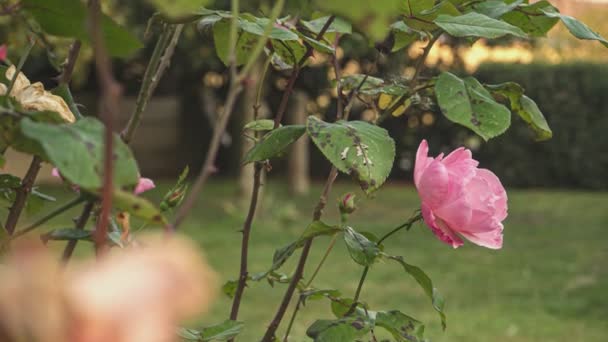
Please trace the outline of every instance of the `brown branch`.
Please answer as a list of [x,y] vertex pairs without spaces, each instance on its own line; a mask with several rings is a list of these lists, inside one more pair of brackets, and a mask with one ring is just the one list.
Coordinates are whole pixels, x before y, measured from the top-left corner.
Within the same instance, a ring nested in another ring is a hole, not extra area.
[[81,45],[81,40],[75,40],[71,46],[65,63],[62,72],[58,78],[59,83],[67,85],[71,80],[75,65],[80,51]]
[[[309,57],[313,54],[314,48],[309,44],[305,53],[298,62],[294,66],[281,101],[277,111],[277,115],[275,116],[274,125],[275,129],[279,127],[283,117],[288,105],[288,101],[293,91],[294,86],[297,79],[300,71]],[[322,28],[316,36],[316,40],[320,40],[329,28],[336,17],[332,15],[327,20]]]
[[[85,204],[85,205],[81,214],[77,220],[76,219],[75,229],[82,230],[84,229],[86,224],[88,221],[94,207],[94,202],[90,201]],[[78,240],[70,240],[67,244],[62,255],[62,262],[67,263],[71,257],[75,248],[77,244]]]
[[[296,288],[298,283],[302,279],[305,265],[314,239],[310,238],[305,242],[295,271],[291,281],[286,291],[282,301],[261,342],[271,342],[285,314]],[[337,176],[338,172],[336,167],[332,166],[321,195],[317,204],[313,212],[313,221],[318,221],[322,216],[332,186]],[[337,88],[341,90],[340,73],[339,65],[335,63],[336,59],[334,54],[334,66],[336,74]],[[337,119],[342,119],[344,106],[338,104]],[[296,311],[292,317],[295,320]],[[342,102],[339,96],[337,101]],[[364,79],[360,86],[366,81]],[[297,304],[296,310],[300,307]],[[344,119],[348,119],[345,115]],[[326,27],[330,26],[326,24]],[[287,331],[286,338],[288,333]]]
[[112,203],[113,179],[113,118],[118,114],[119,110],[118,106],[121,94],[121,87],[115,80],[112,73],[112,68],[111,61],[107,53],[101,30],[101,12],[99,0],[89,0],[88,8],[89,10],[88,17],[89,31],[93,48],[98,82],[102,92],[102,96],[100,112],[100,117],[105,126],[104,135],[104,152],[103,183],[101,199],[101,208],[94,236],[96,251],[98,254],[103,252],[105,246],[110,214]]
[[221,139],[233,110],[238,95],[241,91],[243,87],[239,84],[231,86],[227,98],[223,112],[215,125],[213,134],[203,166],[189,194],[180,208],[177,213],[174,221],[173,228],[177,230],[183,221],[192,209],[204,186],[211,173],[215,171],[214,163],[217,156],[221,141]]
[[[263,164],[259,163],[255,163],[254,168],[254,181],[250,204],[247,216],[243,226],[242,235],[240,273],[239,279],[232,306],[230,317],[231,320],[236,321],[238,317],[239,308],[248,277],[248,252],[250,233],[257,206],[259,192],[261,185],[261,177]],[[229,340],[233,341],[234,339]]]
[[[261,184],[261,175],[262,165],[256,162],[254,176],[254,185],[250,202],[250,210],[244,225],[243,232],[243,238],[241,252],[241,268],[237,290],[233,303],[231,314],[231,320],[236,320],[238,316],[238,312],[243,291],[246,285],[248,272],[247,267],[247,254],[250,230],[258,199],[259,192],[259,188]],[[295,82],[298,77],[300,69],[311,54],[313,50],[312,46],[308,46],[305,54],[296,65],[294,65],[288,84],[284,92],[274,121],[274,125],[273,129],[277,129],[280,125],[283,116],[286,111],[289,98],[293,92]],[[317,36],[317,40],[321,39],[333,21],[335,17],[330,16]],[[255,116],[257,119],[257,111],[259,107],[259,102],[254,106]]]
[[20,186],[16,191],[16,195],[15,200],[9,211],[5,226],[8,233],[12,235],[23,210],[36,178],[41,168],[42,159],[38,156],[34,156]]
[[129,144],[133,138],[136,130],[141,122],[143,113],[148,102],[155,90],[166,69],[169,65],[183,28],[183,24],[179,24],[174,27],[168,25],[164,27],[157,43],[151,59],[146,70],[140,91],[136,103],[136,107],[127,124],[121,133],[121,137],[124,142]]

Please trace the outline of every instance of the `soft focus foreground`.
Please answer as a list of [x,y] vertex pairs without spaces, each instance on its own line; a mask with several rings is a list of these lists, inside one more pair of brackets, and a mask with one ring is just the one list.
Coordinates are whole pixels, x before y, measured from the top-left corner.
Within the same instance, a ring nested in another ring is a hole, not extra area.
[[[568,342],[573,341],[604,342],[608,332],[605,321],[608,305],[604,290],[608,285],[608,271],[599,261],[608,259],[608,242],[605,232],[608,216],[604,203],[608,203],[608,194],[558,191],[509,190],[510,215],[505,222],[507,229],[502,250],[495,252],[471,244],[452,250],[436,238],[423,223],[416,224],[410,232],[401,232],[386,244],[386,249],[405,252],[412,264],[423,265],[445,295],[449,329],[442,333],[439,321],[414,280],[394,271],[392,265],[384,263],[374,265],[363,293],[369,305],[378,308],[399,306],[418,313],[418,318],[427,322],[427,333],[435,341],[449,342],[502,341],[532,342],[543,341]],[[205,250],[212,268],[220,272],[219,283],[235,278],[239,251],[231,248],[237,242],[244,213],[239,212],[243,199],[236,196],[238,185],[230,180],[210,184],[209,194],[194,210],[196,214],[184,224],[185,233],[194,238]],[[294,200],[278,179],[270,179],[264,187],[265,197],[255,227],[259,233],[251,239],[256,247],[251,254],[251,269],[253,273],[265,270],[270,264],[275,247],[285,245],[299,235],[300,227],[294,223],[309,216],[321,184],[314,185],[310,195]],[[419,205],[418,195],[412,185],[392,183],[376,197],[359,204],[359,208],[352,218],[363,229],[380,234],[400,222]],[[275,308],[267,303],[279,301],[284,285],[275,284],[275,291],[265,281],[248,286],[249,295],[244,299],[242,320],[248,321],[240,338],[244,341],[255,341],[264,330]],[[343,287],[346,293],[354,291],[361,269],[351,262],[343,243],[339,242],[317,279],[318,288]],[[327,301],[307,301],[294,328],[293,336],[305,336],[304,331],[317,317],[332,315]],[[199,328],[217,323],[212,317],[224,317],[229,311],[230,298],[220,293],[209,315],[201,316],[188,326]],[[328,205],[328,220],[338,219],[337,199],[339,195],[356,189],[351,183],[338,182]],[[309,277],[330,239],[318,240],[317,248],[312,250],[311,262],[305,273]],[[162,185],[146,194],[155,199],[162,197],[167,187]],[[85,243],[76,250],[81,257],[92,253]],[[293,268],[295,259],[284,267]],[[300,342],[308,340],[303,337],[291,341]],[[61,197],[61,193],[54,189],[53,194]],[[586,213],[573,217],[572,212]]]
[[38,241],[21,241],[11,246],[11,250],[0,270],[0,341],[79,342],[165,342],[176,341],[175,326],[179,321],[204,311],[208,308],[216,291],[216,277],[202,258],[197,248],[188,240],[177,237],[169,239],[158,235],[144,237],[128,248],[115,251],[97,261],[83,261],[67,269],[57,263],[57,259]]

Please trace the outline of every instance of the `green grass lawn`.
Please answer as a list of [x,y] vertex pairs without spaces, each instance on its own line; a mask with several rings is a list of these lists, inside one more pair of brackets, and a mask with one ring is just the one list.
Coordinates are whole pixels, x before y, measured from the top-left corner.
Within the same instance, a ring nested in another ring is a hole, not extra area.
[[[416,225],[410,232],[397,234],[395,238],[386,243],[386,252],[402,255],[410,262],[424,269],[446,299],[448,327],[444,333],[441,329],[439,319],[416,282],[394,263],[378,263],[372,268],[362,293],[362,300],[367,302],[372,310],[397,309],[426,323],[426,337],[433,341],[586,341],[608,341],[608,236],[608,193],[593,193],[557,191],[513,190],[509,192],[509,217],[505,223],[504,248],[496,252],[468,243],[456,250],[442,243],[423,224]],[[214,269],[218,272],[223,282],[237,277],[241,228],[247,199],[237,195],[234,182],[223,181],[208,185],[192,216],[183,226],[183,232],[198,241]],[[264,189],[262,208],[254,224],[250,260],[251,273],[263,271],[269,267],[274,250],[294,240],[307,224],[320,189],[316,185],[306,198],[293,198],[273,179]],[[351,217],[350,225],[358,230],[373,232],[380,235],[405,220],[418,205],[417,195],[411,186],[392,184],[384,187],[375,197],[361,201],[359,210]],[[239,318],[247,323],[240,341],[257,342],[276,309],[285,287],[279,284],[272,288],[265,282],[249,284]],[[341,241],[334,250],[314,284],[319,288],[338,288],[346,296],[352,296],[362,269],[351,260]],[[304,330],[317,318],[333,318],[327,301],[309,301],[301,312],[290,341],[308,341]],[[212,312],[202,317],[198,325],[213,324],[224,320],[228,315],[231,300],[222,295],[217,300]],[[345,182],[334,187],[324,219],[329,223],[337,222],[336,198],[342,193],[356,190],[356,186]],[[314,243],[306,274],[310,275],[329,242],[329,238],[320,238]],[[281,270],[286,273],[293,271],[295,256]],[[158,189],[148,194],[152,198],[162,197],[162,190]]]

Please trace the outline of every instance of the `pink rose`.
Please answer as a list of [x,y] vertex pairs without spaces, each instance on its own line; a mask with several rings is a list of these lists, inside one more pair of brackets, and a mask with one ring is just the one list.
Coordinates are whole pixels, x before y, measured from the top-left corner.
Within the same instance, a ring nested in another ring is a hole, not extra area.
[[0,61],[5,61],[7,57],[7,46],[5,44],[1,44],[3,45],[0,45]]
[[442,153],[436,158],[428,157],[428,144],[424,139],[418,148],[414,172],[414,181],[422,203],[421,208],[424,221],[439,239],[455,248],[462,246],[463,242],[459,235],[480,246],[495,249],[501,249],[503,238],[502,234],[503,228],[502,222],[507,216],[507,196],[504,188],[495,174],[486,169],[477,168],[478,162],[472,158],[471,150],[463,148],[457,149],[444,158]]

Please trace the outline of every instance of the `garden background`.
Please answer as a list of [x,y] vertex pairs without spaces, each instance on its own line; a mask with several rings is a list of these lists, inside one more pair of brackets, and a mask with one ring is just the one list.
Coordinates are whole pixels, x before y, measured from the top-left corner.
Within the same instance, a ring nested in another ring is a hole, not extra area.
[[[427,242],[422,249],[420,239],[433,239],[431,232],[422,225],[390,242],[392,249],[405,249],[414,264],[423,265],[448,300],[449,328],[445,333],[413,283],[380,268],[366,287],[377,306],[393,303],[420,313],[418,319],[428,322],[427,333],[435,341],[608,341],[608,268],[603,265],[608,256],[608,162],[608,57],[600,44],[570,40],[564,29],[556,29],[544,41],[523,41],[510,38],[490,46],[482,40],[471,46],[460,40],[443,40],[432,50],[427,63],[431,70],[448,70],[460,74],[473,74],[485,83],[519,82],[539,105],[554,132],[552,140],[536,143],[521,119],[506,134],[483,144],[475,134],[442,118],[440,111],[433,108],[390,119],[383,124],[397,141],[397,162],[385,191],[370,199],[359,193],[366,207],[353,215],[370,231],[382,231],[393,226],[419,205],[412,181],[414,151],[422,137],[431,142],[431,155],[463,145],[473,150],[474,157],[500,177],[509,192],[510,215],[505,224],[505,243],[502,251],[483,250],[470,244],[457,250],[448,250],[438,241]],[[227,75],[214,50],[210,36],[193,30],[184,32],[172,64],[150,104],[133,146],[143,176],[153,178],[159,186],[147,196],[159,199],[184,165],[200,169],[218,110],[227,90]],[[185,232],[199,241],[212,265],[225,281],[237,275],[223,272],[238,269],[238,252],[239,230],[243,220],[251,170],[240,167],[241,156],[250,146],[240,133],[242,123],[249,121],[254,90],[246,89],[235,114],[241,118],[224,136],[214,182],[185,225]],[[281,160],[275,163],[264,190],[253,243],[256,247],[250,264],[253,271],[264,270],[275,247],[296,239],[301,229],[296,223],[309,216],[320,184],[330,165],[303,139]],[[335,111],[335,95],[331,91],[331,71],[320,62],[301,75],[287,115],[290,122],[302,121],[309,115],[326,115]],[[376,64],[381,74],[398,79],[412,72],[403,66],[419,53],[420,45],[395,54],[379,54],[355,35],[343,45],[341,64],[345,75],[359,73]],[[279,291],[269,291],[266,284],[256,282],[244,302],[243,319],[249,322],[241,339],[261,335],[275,308],[264,303],[278,301]],[[608,5],[601,1],[551,1],[565,13],[576,16],[602,34],[608,37]],[[116,67],[119,80],[125,87],[124,108],[131,108],[151,51],[150,47]],[[96,84],[91,64],[91,51],[83,51],[75,76],[74,96],[82,103],[84,111],[96,108]],[[151,9],[141,1],[109,1],[105,4],[114,18],[143,35]],[[319,280],[319,285],[334,286],[344,283],[355,285],[360,270],[347,266],[347,253],[334,253]],[[286,74],[274,71],[266,81],[263,112],[276,107],[287,80]],[[30,78],[47,82],[56,74],[49,66],[45,55],[31,56],[24,70]],[[294,335],[303,337],[307,322],[330,309],[325,302],[309,302]],[[39,177],[41,185],[61,201],[68,193],[46,168]],[[0,32],[1,40],[14,47],[26,43],[16,27],[5,21]],[[6,172],[23,175],[30,160],[7,157]],[[339,180],[332,198],[357,188],[343,178]],[[353,108],[353,116],[370,120],[375,113],[361,106]],[[215,313],[225,316],[230,300],[224,297],[217,300]],[[245,4],[251,12],[261,7],[257,0]],[[311,258],[320,260],[322,250],[315,250]],[[335,205],[328,210],[332,218],[338,215]],[[117,118],[120,128],[127,118]],[[215,7],[229,6],[221,1]]]

